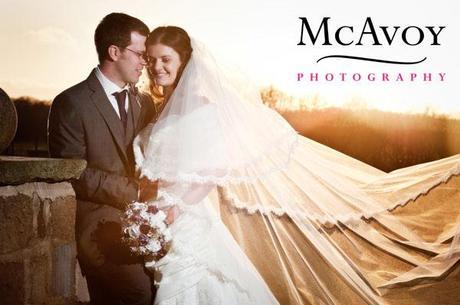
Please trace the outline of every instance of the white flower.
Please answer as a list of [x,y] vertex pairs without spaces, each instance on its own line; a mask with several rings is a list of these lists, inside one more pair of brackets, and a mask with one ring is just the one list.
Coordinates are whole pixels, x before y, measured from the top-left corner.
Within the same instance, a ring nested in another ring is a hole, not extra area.
[[145,210],[142,210],[140,214],[139,215],[141,218],[148,221],[150,217],[151,213],[149,213]]
[[145,203],[139,202],[134,202],[130,205],[130,209],[133,210],[145,210],[146,208],[146,207]]
[[139,225],[133,224],[125,229],[131,237],[138,238],[141,233],[140,230]]
[[144,247],[148,250],[152,252],[157,252],[161,250],[161,244],[156,240],[150,240],[148,244]]

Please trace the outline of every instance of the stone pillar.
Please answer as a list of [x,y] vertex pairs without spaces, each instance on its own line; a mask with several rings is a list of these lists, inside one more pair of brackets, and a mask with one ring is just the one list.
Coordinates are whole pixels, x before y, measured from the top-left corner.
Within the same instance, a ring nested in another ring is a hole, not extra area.
[[82,160],[72,160],[14,157],[0,156],[0,301],[1,305],[42,304],[72,304],[76,302],[75,274],[76,264],[76,250],[74,232],[76,205],[75,194],[68,180],[79,177],[87,163]]

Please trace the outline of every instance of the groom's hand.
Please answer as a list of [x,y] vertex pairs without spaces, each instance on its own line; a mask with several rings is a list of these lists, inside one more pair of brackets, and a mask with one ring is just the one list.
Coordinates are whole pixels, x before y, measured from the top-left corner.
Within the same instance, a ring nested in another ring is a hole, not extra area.
[[151,200],[154,200],[157,196],[158,184],[158,180],[152,181],[144,177],[139,180],[139,201],[143,202]]

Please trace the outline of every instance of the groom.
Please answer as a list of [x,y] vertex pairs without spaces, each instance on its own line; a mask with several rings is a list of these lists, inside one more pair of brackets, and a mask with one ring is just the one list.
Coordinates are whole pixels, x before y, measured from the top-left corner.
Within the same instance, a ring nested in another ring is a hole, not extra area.
[[76,233],[78,259],[87,280],[91,304],[127,305],[132,304],[147,305],[153,302],[152,280],[144,270],[142,259],[132,255],[126,245],[121,243],[121,231],[119,216],[129,202],[136,200],[146,200],[155,196],[156,185],[145,180],[136,180],[132,142],[135,136],[155,115],[151,99],[147,96],[137,93],[133,86],[137,82],[146,63],[144,58],[146,38],[150,30],[142,21],[123,13],[113,13],[104,17],[97,27],[94,38],[100,64],[92,71],[87,79],[63,92],[56,97],[52,104],[49,116],[49,148],[51,157],[86,159],[87,167],[78,180],[73,182],[77,200]]

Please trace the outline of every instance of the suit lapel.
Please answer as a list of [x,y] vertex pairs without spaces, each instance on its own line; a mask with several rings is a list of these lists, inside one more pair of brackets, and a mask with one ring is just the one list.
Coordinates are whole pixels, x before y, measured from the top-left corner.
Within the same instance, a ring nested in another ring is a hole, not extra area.
[[93,92],[90,97],[95,106],[98,110],[101,115],[104,119],[121,153],[123,161],[126,163],[128,160],[126,152],[126,147],[124,143],[124,132],[123,127],[121,121],[110,103],[102,86],[96,76],[94,69],[88,78],[88,83],[90,88]]

